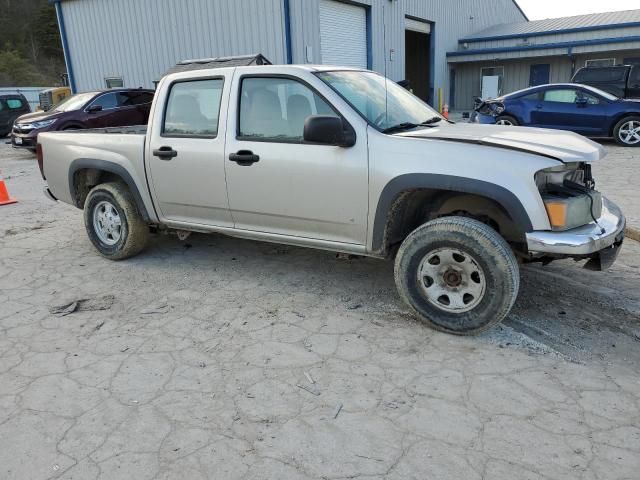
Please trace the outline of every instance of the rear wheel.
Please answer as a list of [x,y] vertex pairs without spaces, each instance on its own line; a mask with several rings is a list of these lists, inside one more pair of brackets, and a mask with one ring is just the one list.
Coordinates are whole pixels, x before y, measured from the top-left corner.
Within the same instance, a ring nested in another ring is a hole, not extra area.
[[630,116],[619,121],[614,128],[614,138],[617,143],[624,146],[635,147],[640,147],[640,116]]
[[509,115],[501,115],[496,118],[496,125],[514,126],[518,126],[519,122],[513,117]]
[[519,270],[516,258],[508,244],[495,230],[476,220],[464,217],[446,217],[429,222],[416,229],[404,240],[397,254],[395,265],[395,279],[398,290],[402,297],[417,313],[421,320],[437,330],[459,335],[469,335],[478,333],[502,321],[512,308],[519,290]]
[[98,185],[91,190],[85,202],[84,211],[84,217],[85,225],[89,238],[101,255],[113,260],[119,260],[135,256],[145,248],[149,238],[149,229],[139,212],[128,188],[123,183],[115,182]]

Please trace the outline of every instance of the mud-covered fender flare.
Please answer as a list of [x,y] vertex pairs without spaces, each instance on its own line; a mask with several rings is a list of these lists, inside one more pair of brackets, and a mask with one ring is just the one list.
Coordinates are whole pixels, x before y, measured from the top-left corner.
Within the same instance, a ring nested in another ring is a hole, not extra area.
[[125,183],[132,194],[138,210],[145,221],[149,223],[151,220],[137,186],[131,174],[122,166],[116,163],[110,162],[103,160],[87,158],[79,158],[72,161],[69,168],[68,178],[69,184],[69,191],[76,207],[82,209],[84,205],[78,205],[76,201],[76,191],[74,179],[77,171],[85,169],[94,169],[112,173],[120,177]]
[[372,234],[372,251],[382,251],[385,231],[389,212],[394,202],[402,192],[421,189],[430,189],[456,192],[483,196],[494,200],[503,207],[517,227],[524,234],[533,230],[532,222],[526,210],[516,195],[502,186],[480,180],[441,174],[413,173],[398,176],[389,181],[381,192],[376,209]]

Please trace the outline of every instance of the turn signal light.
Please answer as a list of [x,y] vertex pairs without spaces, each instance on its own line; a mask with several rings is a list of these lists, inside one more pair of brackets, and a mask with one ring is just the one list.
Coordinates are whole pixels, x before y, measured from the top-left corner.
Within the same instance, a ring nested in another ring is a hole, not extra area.
[[564,227],[567,223],[567,219],[568,205],[566,201],[548,200],[545,203],[545,207],[549,218],[550,224],[552,228],[560,228]]

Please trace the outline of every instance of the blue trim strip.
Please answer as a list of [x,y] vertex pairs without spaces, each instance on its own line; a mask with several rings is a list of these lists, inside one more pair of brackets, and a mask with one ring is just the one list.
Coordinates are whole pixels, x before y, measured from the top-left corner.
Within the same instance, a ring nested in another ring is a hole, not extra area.
[[563,42],[541,44],[537,45],[522,46],[504,47],[477,49],[462,51],[447,52],[447,57],[455,57],[480,54],[486,54],[525,51],[541,50],[557,48],[571,48],[579,46],[598,45],[622,43],[629,42],[640,41],[640,36],[631,36],[627,37],[620,37]]
[[[366,15],[366,37],[367,59],[367,69],[372,70],[373,68],[372,33],[372,15],[371,6],[365,7]],[[388,54],[385,50],[385,56]],[[387,60],[385,57],[385,62]]]
[[63,51],[69,81],[69,85],[73,94],[77,93],[74,74],[69,50],[63,13],[60,0],[54,0],[55,8],[60,32]]
[[630,22],[626,23],[603,25],[599,25],[561,29],[549,31],[536,31],[528,33],[519,33],[481,37],[473,37],[463,38],[457,41],[460,44],[465,43],[485,41],[505,40],[508,39],[525,38],[563,34],[572,33],[594,31],[635,27],[640,27],[640,22]]
[[283,0],[284,2],[283,6],[284,12],[285,43],[286,49],[286,60],[287,64],[293,64],[292,41],[291,25],[290,6],[290,0]]

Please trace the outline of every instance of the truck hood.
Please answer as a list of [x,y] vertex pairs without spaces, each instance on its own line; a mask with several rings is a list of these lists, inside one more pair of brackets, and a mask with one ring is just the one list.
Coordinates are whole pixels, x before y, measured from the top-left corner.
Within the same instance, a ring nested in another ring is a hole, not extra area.
[[535,128],[492,125],[482,125],[460,123],[456,124],[446,124],[441,126],[409,131],[397,134],[399,136],[468,143],[515,150],[540,155],[558,160],[565,163],[574,162],[593,162],[604,158],[606,154],[604,147],[584,137],[574,133],[565,131]]

